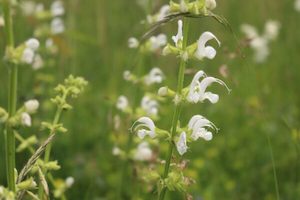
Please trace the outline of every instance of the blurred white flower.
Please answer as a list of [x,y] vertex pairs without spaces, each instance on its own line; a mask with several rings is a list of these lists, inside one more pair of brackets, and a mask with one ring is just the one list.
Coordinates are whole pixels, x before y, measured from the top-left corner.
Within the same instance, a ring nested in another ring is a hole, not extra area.
[[36,9],[36,3],[32,1],[21,1],[20,6],[21,9],[25,16],[29,16],[34,14]]
[[116,105],[117,109],[122,110],[120,111],[125,111],[127,109],[129,105],[127,97],[126,97],[122,95],[118,98]]
[[155,100],[154,100],[147,96],[144,96],[142,99],[141,104],[141,108],[146,112],[148,116],[157,116],[158,112],[158,102]]
[[139,45],[139,41],[134,37],[130,37],[128,40],[128,47],[131,48],[137,48]]
[[164,86],[166,87],[163,87],[159,88],[158,93],[158,95],[163,97],[166,96],[167,96],[168,92],[168,87]]
[[[189,88],[189,92],[187,98],[188,101],[192,103],[202,102],[206,99],[207,99],[212,103],[217,103],[219,99],[219,96],[216,94],[210,92],[206,92],[207,87],[211,85],[211,84],[215,82],[220,84],[226,87],[228,91],[230,91],[226,84],[222,81],[219,79],[212,77],[206,77],[206,74],[202,71],[200,71],[196,73],[191,83]],[[201,81],[199,80],[202,78],[203,78]]]
[[247,38],[252,39],[258,37],[258,33],[256,29],[256,28],[251,25],[247,24],[242,24],[241,27],[241,31],[245,34]]
[[39,45],[40,45],[38,40],[34,38],[30,38],[32,39],[28,39],[25,43],[26,47],[27,47],[33,50],[34,51],[36,51],[38,49]]
[[39,102],[35,99],[31,99],[33,100],[29,100],[24,103],[25,111],[30,114],[32,114],[36,112],[39,107]]
[[250,41],[249,43],[251,48],[254,50],[254,61],[258,63],[262,63],[266,60],[270,53],[269,48],[269,43],[274,40],[278,37],[280,28],[280,24],[278,21],[272,20],[268,20],[265,25],[264,32],[263,34],[259,35],[257,30],[254,26],[247,24],[245,24],[241,25],[241,30],[246,36]]
[[152,69],[151,70],[148,75],[145,76],[144,80],[145,84],[149,86],[150,85],[157,83],[161,83],[164,79],[164,75],[162,71],[158,68],[156,67]]
[[30,127],[32,123],[31,122],[31,118],[29,114],[25,112],[24,111],[21,115],[21,123],[22,125]]
[[114,125],[114,129],[117,130],[120,128],[121,123],[121,119],[119,115],[115,115],[113,119]]
[[75,179],[72,177],[67,177],[65,181],[65,183],[67,187],[68,188],[72,187],[73,183],[74,185]]
[[206,0],[205,3],[206,1],[205,5],[207,9],[211,10],[215,9],[217,5],[215,0]]
[[121,149],[119,147],[115,146],[114,148],[113,146],[112,154],[115,156],[117,156],[121,154]]
[[65,28],[63,20],[60,18],[57,17],[55,18],[51,21],[51,33],[54,34],[54,35],[63,33],[65,30]]
[[131,80],[132,74],[129,70],[127,70],[123,72],[123,76],[124,80],[129,81]]
[[147,22],[150,24],[158,22],[164,19],[168,14],[170,10],[170,6],[168,5],[163,5],[160,9],[158,13],[152,16],[150,15],[147,16]]
[[65,11],[64,9],[63,2],[59,0],[54,1],[51,5],[51,13],[53,17],[61,16],[64,15]]
[[172,36],[172,40],[174,41],[176,47],[179,47],[179,43],[182,42],[183,38],[183,24],[182,20],[179,20],[178,23],[178,31],[176,36]]
[[22,55],[21,61],[27,64],[31,64],[33,62],[34,56],[35,55],[33,50],[29,48],[25,48]]
[[198,45],[197,49],[195,53],[195,57],[201,60],[206,57],[206,58],[211,59],[213,59],[216,55],[216,50],[211,46],[206,46],[206,44],[208,41],[213,39],[217,41],[218,45],[220,46],[221,43],[220,42],[216,37],[215,35],[214,35],[210,32],[204,32],[200,37],[197,43],[198,43]]
[[141,117],[132,125],[135,126],[134,131],[137,131],[137,134],[140,139],[142,139],[147,135],[148,135],[152,138],[154,138],[156,135],[155,129],[155,125],[153,121],[148,117]]
[[42,3],[38,3],[35,8],[35,13],[39,13],[44,12],[45,8],[44,10],[44,5]]
[[39,45],[39,41],[37,39],[33,38],[30,39],[25,42],[25,49],[23,51],[22,58],[21,56],[21,61],[25,63],[30,64],[33,62],[35,54],[35,51],[38,49]]
[[182,155],[187,152],[188,147],[187,146],[186,133],[184,132],[183,131],[180,135],[178,140],[176,144],[176,147],[179,154]]
[[150,37],[149,41],[150,45],[150,51],[155,51],[164,46],[167,44],[167,38],[165,34],[159,34],[158,36],[154,36]]
[[280,23],[277,21],[272,20],[268,20],[265,25],[265,31],[263,37],[268,40],[275,40],[278,36],[279,35]]
[[3,16],[0,16],[0,27],[4,27],[5,23]]
[[192,131],[191,138],[195,141],[199,139],[200,138],[202,138],[207,141],[210,141],[213,137],[212,133],[205,128],[211,128],[217,130],[216,126],[211,122],[202,116],[200,115],[194,115],[190,120],[188,124],[188,129]]
[[300,12],[300,0],[295,0],[294,7],[296,11]]
[[151,149],[150,148],[148,142],[143,142],[139,144],[134,155],[134,159],[138,161],[147,161],[151,160],[153,154]]
[[44,66],[44,62],[42,58],[38,53],[34,58],[32,66],[33,69],[36,70],[40,69]]

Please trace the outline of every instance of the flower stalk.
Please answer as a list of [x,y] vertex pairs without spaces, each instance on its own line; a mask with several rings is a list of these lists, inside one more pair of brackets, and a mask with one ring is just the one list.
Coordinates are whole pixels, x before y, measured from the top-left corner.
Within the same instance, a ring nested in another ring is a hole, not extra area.
[[[178,121],[180,116],[181,106],[182,106],[180,102],[176,104],[175,105],[175,110],[173,115],[171,131],[171,138],[169,142],[168,154],[167,155],[166,162],[162,179],[164,180],[168,177],[170,165],[173,153],[174,145],[174,140],[173,142],[174,137],[176,134]],[[177,94],[181,99],[184,80],[184,74],[187,62],[187,61],[182,58],[181,58],[178,76],[177,93]],[[189,20],[188,18],[184,18],[183,35],[184,35],[183,40],[182,46],[183,52],[186,50],[188,38]],[[159,200],[163,200],[164,199],[167,188],[163,187],[160,193],[158,198]]]
[[[14,130],[7,122],[6,129],[6,139],[5,143],[6,153],[6,163],[7,177],[7,181],[8,187],[10,191],[15,192],[16,188],[15,187],[15,177],[14,173],[15,165],[15,137]],[[13,117],[16,111],[17,97],[18,70],[18,67],[14,64],[9,63],[9,86],[8,91],[9,89],[8,102],[8,109],[9,117]],[[6,50],[7,51],[14,48],[13,22],[11,14],[11,0],[3,0],[3,9],[5,25]]]

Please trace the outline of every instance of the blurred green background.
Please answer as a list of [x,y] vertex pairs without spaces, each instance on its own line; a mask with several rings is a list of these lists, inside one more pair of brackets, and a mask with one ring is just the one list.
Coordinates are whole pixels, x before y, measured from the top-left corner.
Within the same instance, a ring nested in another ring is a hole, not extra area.
[[[211,142],[200,141],[193,143],[185,158],[191,160],[186,173],[196,179],[196,183],[188,191],[197,199],[251,200],[255,199],[268,200],[276,199],[276,193],[273,167],[276,168],[278,188],[281,199],[290,200],[300,199],[300,93],[300,36],[299,22],[300,14],[294,10],[294,0],[275,1],[271,0],[255,0],[249,1],[223,0],[218,2],[218,7],[214,12],[225,17],[229,21],[234,34],[211,18],[191,20],[190,41],[195,41],[203,31],[211,31],[218,37],[222,44],[215,59],[189,64],[189,68],[204,69],[206,73],[223,79],[232,90],[229,95],[220,87],[213,88],[221,95],[219,103],[215,105],[204,103],[185,108],[181,120],[186,123],[193,114],[201,114],[209,118],[221,129]],[[65,0],[66,15],[65,20],[67,30],[60,42],[60,54],[54,59],[55,65],[35,72],[26,66],[20,68],[19,92],[19,102],[32,98],[38,98],[42,103],[42,109],[34,118],[35,125],[41,120],[52,120],[54,111],[49,102],[53,87],[71,73],[85,77],[89,82],[89,87],[83,96],[74,102],[74,109],[64,116],[64,123],[70,133],[60,135],[56,138],[52,155],[61,164],[62,169],[53,175],[63,178],[70,176],[75,177],[75,186],[67,192],[68,199],[115,199],[120,173],[120,160],[111,153],[114,144],[111,139],[113,110],[112,106],[119,95],[128,93],[129,99],[133,99],[129,92],[135,87],[121,79],[123,71],[133,67],[134,51],[127,49],[127,39],[132,36],[140,37],[146,30],[139,22],[145,18],[144,10],[133,0],[128,1],[118,0]],[[268,19],[278,20],[281,24],[280,34],[277,40],[270,44],[270,55],[265,63],[257,64],[252,59],[253,51],[240,45],[244,36],[240,31],[240,24],[249,23],[261,30]],[[150,56],[144,63],[143,70],[146,72],[154,66],[159,66],[167,76],[165,83],[175,88],[178,60],[173,57]],[[34,24],[17,12],[15,16],[15,35],[17,44],[32,36]],[[7,96],[7,68],[1,61],[0,66],[0,106],[6,106]],[[0,135],[0,184],[5,184],[4,151],[3,134]],[[170,127],[173,107],[167,106],[162,111],[162,116],[159,124],[164,127]],[[167,34],[169,39],[177,30],[176,21],[156,30]],[[21,154],[16,157],[19,170],[30,155]],[[225,63],[228,67],[228,76],[225,80],[219,73],[219,67]],[[3,29],[0,29],[0,55],[4,55]],[[169,1],[153,0],[153,11]],[[175,192],[167,195],[168,199],[184,199]],[[45,132],[41,132],[37,126],[34,130],[39,137],[45,137]],[[140,199],[155,199],[155,194],[147,194]],[[193,76],[188,75],[185,82],[186,86]],[[25,136],[33,133],[28,130],[23,130]],[[231,53],[235,53],[235,59],[228,58]],[[272,164],[272,152],[275,165]],[[49,5],[49,0],[43,2]],[[0,127],[2,133],[4,127]]]

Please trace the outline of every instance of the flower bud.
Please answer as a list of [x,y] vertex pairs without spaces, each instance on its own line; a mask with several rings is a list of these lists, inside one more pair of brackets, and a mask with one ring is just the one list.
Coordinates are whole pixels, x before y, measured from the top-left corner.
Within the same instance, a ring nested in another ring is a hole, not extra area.
[[17,186],[19,190],[27,190],[35,188],[37,185],[33,178],[32,177],[18,184]]
[[67,177],[65,181],[66,186],[69,188],[74,184],[75,180],[73,177]]
[[159,87],[158,94],[158,95],[163,97],[168,95],[168,87],[161,87],[160,89]]
[[32,114],[36,112],[39,107],[39,102],[37,100],[33,99],[34,100],[30,100],[24,103],[24,106],[27,113]]
[[30,127],[32,125],[31,118],[29,114],[25,112],[24,111],[21,115],[21,124],[25,126]]
[[132,37],[128,39],[128,47],[131,48],[137,48],[139,46],[139,42],[136,38]]
[[207,9],[211,10],[215,9],[217,5],[215,0],[206,0],[206,3],[205,4]]

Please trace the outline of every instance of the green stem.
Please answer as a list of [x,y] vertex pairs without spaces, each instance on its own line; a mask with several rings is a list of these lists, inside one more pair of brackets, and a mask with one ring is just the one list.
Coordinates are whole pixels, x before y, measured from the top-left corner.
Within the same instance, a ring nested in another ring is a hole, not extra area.
[[[15,178],[14,174],[15,164],[15,137],[13,128],[7,124],[6,129],[6,140],[5,144],[6,148],[6,159],[7,181],[9,190],[15,192]],[[9,66],[9,86],[8,105],[9,117],[11,117],[15,114],[16,110],[17,98],[17,90],[18,74],[18,70],[17,66],[13,64]],[[14,43],[13,26],[11,14],[11,4],[10,0],[3,0],[3,8],[5,24],[5,34],[7,46],[7,50],[14,49]]]
[[[52,124],[55,125],[57,125],[59,123],[62,113],[63,109],[62,107],[58,107]],[[44,157],[44,161],[45,163],[49,162],[51,150],[52,148],[52,143],[49,143],[47,147],[46,148]],[[44,192],[43,187],[41,181],[39,184],[39,189],[38,193],[39,195],[39,199],[43,200],[44,198]],[[56,133],[52,131],[48,134],[51,135],[55,134]],[[67,93],[63,96],[63,99],[66,99]],[[46,176],[47,171],[43,170],[44,175]]]
[[[174,145],[173,139],[176,134],[178,121],[180,117],[181,105],[180,101],[176,106],[175,109],[173,116],[172,122],[171,133],[171,139],[169,143],[168,153],[167,155],[166,162],[163,175],[163,180],[167,178],[168,177],[170,165],[173,153]],[[186,62],[182,59],[181,59],[178,76],[177,93],[181,99],[181,93],[183,88],[184,80],[184,74],[186,66]],[[187,45],[188,35],[189,23],[189,19],[185,17],[184,22],[184,35],[182,47],[184,53],[185,50]],[[163,200],[165,196],[167,189],[165,186],[159,194],[158,198],[159,200]]]

